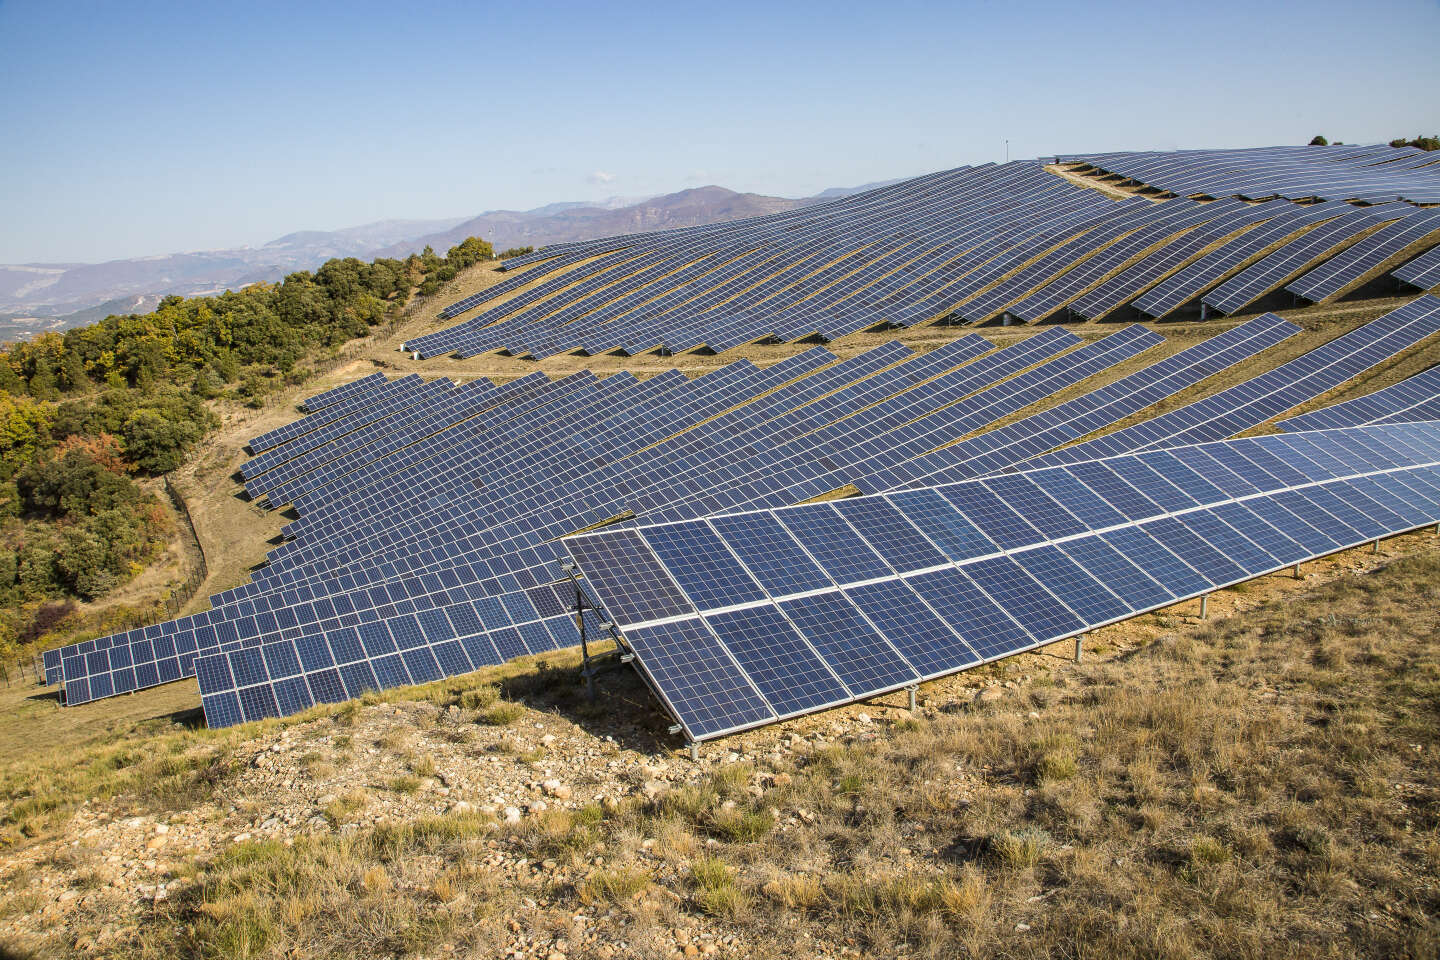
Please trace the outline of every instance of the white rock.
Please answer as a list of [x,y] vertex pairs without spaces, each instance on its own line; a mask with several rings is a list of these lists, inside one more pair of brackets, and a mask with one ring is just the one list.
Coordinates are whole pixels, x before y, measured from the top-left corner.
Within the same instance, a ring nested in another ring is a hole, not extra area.
[[504,810],[503,816],[506,823],[519,823],[522,817],[521,811],[517,808],[513,806],[507,806]]

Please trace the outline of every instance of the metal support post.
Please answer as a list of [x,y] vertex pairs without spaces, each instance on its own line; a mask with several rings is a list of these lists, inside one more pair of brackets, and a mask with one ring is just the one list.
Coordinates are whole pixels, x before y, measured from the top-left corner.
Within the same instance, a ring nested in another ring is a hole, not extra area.
[[908,709],[913,713],[917,710],[917,700],[918,686],[911,686],[907,688],[909,705]]
[[1200,615],[1201,619],[1208,619],[1208,594],[1203,594],[1200,599]]
[[1202,302],[1200,308],[1200,320],[1205,321],[1208,315],[1208,305]]
[[1294,567],[1294,577],[1297,579],[1302,579],[1301,564],[1297,562]]
[[1380,540],[1377,538],[1374,542],[1373,552],[1378,554],[1380,551]]
[[1082,662],[1083,648],[1082,642],[1083,640],[1083,635],[1075,637],[1074,648],[1074,659],[1076,663]]
[[688,742],[688,750],[691,761],[698,763],[700,758],[699,755],[698,743],[692,740]]

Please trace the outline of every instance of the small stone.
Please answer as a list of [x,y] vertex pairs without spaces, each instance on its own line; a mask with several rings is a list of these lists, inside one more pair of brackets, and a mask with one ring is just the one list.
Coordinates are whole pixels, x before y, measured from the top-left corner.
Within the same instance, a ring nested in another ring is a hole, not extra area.
[[504,807],[503,817],[506,823],[519,823],[522,817],[522,813],[517,807],[511,806]]
[[978,704],[994,703],[1003,699],[1003,694],[998,688],[984,688],[978,692],[974,698],[974,702]]
[[456,802],[451,806],[450,811],[456,814],[466,814],[474,811],[474,806],[465,800],[461,800]]
[[1022,922],[1015,925],[1015,931],[1019,932],[1023,932],[1027,931],[1031,929],[1030,925]]
[[855,719],[862,724],[868,724],[872,722],[872,719],[868,713],[862,712],[857,714]]
[[168,824],[162,823],[156,823],[155,830],[156,834],[160,835],[164,835],[168,833],[170,828]]
[[247,832],[238,834],[233,837],[233,842],[240,843],[247,841],[251,838],[251,834]]
[[1040,714],[1036,711],[1032,711],[1027,712],[1027,717],[1030,719],[1036,720],[1040,719]]
[[541,813],[548,809],[548,805],[542,800],[538,800],[531,802],[528,806],[528,810],[532,815]]
[[156,836],[147,841],[145,845],[145,850],[156,850],[163,846],[165,842],[165,837],[161,836]]

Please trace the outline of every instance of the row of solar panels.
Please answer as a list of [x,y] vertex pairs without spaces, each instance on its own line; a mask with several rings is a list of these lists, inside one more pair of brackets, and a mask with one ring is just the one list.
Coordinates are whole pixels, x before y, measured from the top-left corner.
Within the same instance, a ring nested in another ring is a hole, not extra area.
[[972,323],[1000,317],[1033,322],[1062,313],[1095,320],[1129,305],[1146,316],[1162,317],[1199,298],[1206,307],[1233,314],[1280,287],[1314,302],[1334,298],[1361,283],[1390,261],[1410,257],[1440,240],[1440,213],[1398,201],[1364,208],[1339,200],[1305,206],[1282,200],[1253,204],[1229,198],[1203,203],[1181,198],[1158,203],[1131,198],[1116,203],[1050,174],[1033,161],[940,172],[822,205],[724,224],[566,244],[506,264],[545,262],[444,310],[452,318],[510,293],[509,299],[454,327],[411,340],[404,347],[424,356],[502,350],[539,357],[565,352],[724,349],[759,339],[832,338],[880,324],[906,326],[942,317]]
[[[1161,338],[1137,327],[1079,348],[1075,336],[1054,328],[993,354],[984,339],[967,334],[942,350],[916,357],[895,343],[842,363],[818,348],[762,372],[743,362],[691,382],[676,374],[641,383],[581,377],[585,403],[563,381],[511,392],[511,404],[531,404],[526,413],[460,436],[463,423],[411,445],[399,470],[374,469],[369,486],[337,498],[307,497],[297,536],[250,585],[214,597],[207,613],[74,646],[47,661],[78,703],[84,695],[191,674],[195,655],[286,640],[532,587],[553,579],[558,550],[553,538],[628,511],[653,520],[695,517],[752,506],[777,506],[873,477],[952,449],[975,454],[970,468],[1001,469],[1109,426],[1287,338],[1296,328],[1266,316],[1088,393],[979,437],[966,436],[1153,347]],[[1440,327],[1440,300],[1424,298],[1276,370],[1288,410],[1426,339]],[[1234,433],[1276,415],[1274,389],[1251,394],[1226,390],[1225,417],[1204,420]],[[1194,432],[1194,417],[1171,418],[1172,436]],[[677,403],[692,389],[705,403]],[[94,684],[92,675],[131,671]],[[136,671],[141,661],[155,664],[153,673]]]
[[639,668],[693,742],[866,698],[1065,638],[1380,537],[1440,523],[1440,423],[1305,433],[1175,448],[899,493],[576,536],[564,541],[589,590],[621,632]]
[[1393,148],[1383,145],[1336,147],[1293,147],[1088,154],[1058,158],[1079,163],[1184,197],[1199,196],[1222,197],[1355,200],[1373,203],[1401,200],[1419,204],[1440,204],[1440,156],[1411,147]]

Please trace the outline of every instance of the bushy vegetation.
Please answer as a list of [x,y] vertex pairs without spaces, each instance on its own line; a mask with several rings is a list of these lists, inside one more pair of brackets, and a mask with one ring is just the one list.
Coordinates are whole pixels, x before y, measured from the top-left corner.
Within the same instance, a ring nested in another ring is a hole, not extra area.
[[1425,151],[1431,151],[1440,150],[1440,134],[1427,136],[1418,136],[1408,141],[1403,138],[1398,138],[1389,142],[1390,147],[1399,148],[1409,146]]
[[156,496],[142,482],[178,468],[219,421],[210,407],[225,400],[259,407],[275,389],[307,380],[315,361],[398,314],[415,290],[429,295],[464,268],[495,256],[490,244],[473,236],[440,257],[431,248],[405,259],[333,259],[316,270],[214,296],[165,298],[151,314],[114,316],[61,334],[51,333],[0,350],[0,533],[6,549],[0,559],[0,648],[35,633],[35,618],[65,599],[95,600],[131,578],[168,538],[171,525]]

